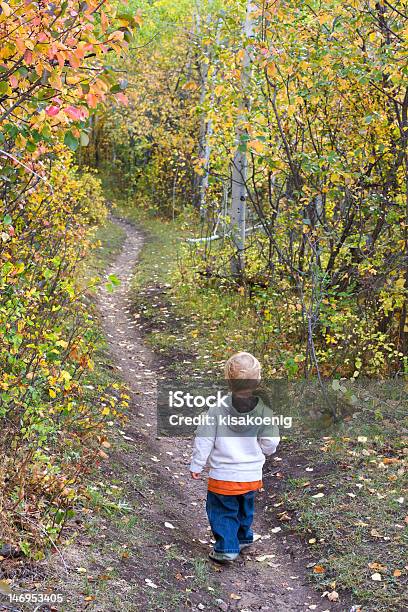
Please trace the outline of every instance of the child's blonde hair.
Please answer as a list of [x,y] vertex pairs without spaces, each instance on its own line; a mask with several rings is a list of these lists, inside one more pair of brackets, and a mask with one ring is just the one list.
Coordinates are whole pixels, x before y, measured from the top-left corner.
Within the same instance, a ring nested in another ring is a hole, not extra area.
[[238,352],[230,357],[225,364],[225,378],[229,380],[235,380],[239,379],[250,380],[259,380],[261,375],[261,364],[253,355],[247,352]]

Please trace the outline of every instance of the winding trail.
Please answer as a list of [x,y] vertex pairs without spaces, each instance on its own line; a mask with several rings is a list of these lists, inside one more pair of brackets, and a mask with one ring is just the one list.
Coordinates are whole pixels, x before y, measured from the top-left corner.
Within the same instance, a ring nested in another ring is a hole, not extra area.
[[[153,353],[143,342],[141,329],[131,312],[131,280],[144,240],[143,233],[125,220],[115,220],[127,235],[122,250],[107,273],[114,274],[121,280],[120,287],[111,294],[101,286],[97,303],[112,359],[131,392],[131,417],[126,429],[127,438],[138,442],[145,450],[145,458],[140,458],[140,453],[128,454],[120,460],[127,469],[136,472],[143,461],[155,483],[155,495],[150,498],[143,494],[143,503],[157,535],[157,542],[149,543],[151,556],[160,557],[163,553],[163,541],[176,542],[190,560],[206,559],[211,545],[205,509],[205,481],[191,481],[188,471],[191,441],[180,439],[158,439],[156,433],[155,401],[157,380],[163,374]],[[177,610],[238,610],[253,612],[260,610],[277,612],[307,610],[325,611],[342,607],[322,598],[307,582],[305,567],[308,560],[294,538],[270,531],[279,524],[270,512],[271,497],[266,490],[258,495],[255,529],[262,536],[261,540],[232,566],[216,566],[208,562],[210,575],[219,586],[219,592],[210,599],[211,591],[206,587],[202,594],[196,592],[189,606],[173,608]],[[140,575],[140,568],[132,575],[131,565],[127,570],[128,577],[144,585],[144,577]],[[279,468],[279,458],[268,460],[266,472]],[[164,527],[165,520],[173,525],[175,530]],[[180,588],[185,592],[186,584],[180,580]],[[135,603],[134,610],[144,610],[139,604]],[[180,560],[180,573],[186,570]]]

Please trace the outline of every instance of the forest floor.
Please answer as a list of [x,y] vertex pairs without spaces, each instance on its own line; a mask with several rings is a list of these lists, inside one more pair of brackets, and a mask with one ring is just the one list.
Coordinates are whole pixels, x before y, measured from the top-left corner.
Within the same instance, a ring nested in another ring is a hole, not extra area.
[[[310,556],[297,538],[282,534],[279,521],[270,515],[270,507],[276,500],[276,494],[268,487],[258,495],[255,530],[262,538],[231,566],[221,566],[210,562],[211,537],[205,513],[205,481],[191,481],[189,474],[191,440],[158,438],[156,428],[156,399],[157,381],[166,376],[166,361],[153,353],[145,344],[137,320],[140,314],[132,312],[131,280],[144,238],[142,232],[128,222],[116,221],[125,238],[123,246],[108,272],[121,280],[120,287],[111,294],[103,286],[96,299],[113,366],[129,387],[131,400],[127,423],[117,433],[97,483],[99,510],[72,527],[75,537],[72,544],[64,549],[64,565],[59,555],[53,555],[50,582],[54,591],[64,594],[66,601],[63,610],[137,611],[204,610],[280,611],[291,610],[350,610],[345,600],[332,602],[315,591],[307,578]],[[271,481],[275,472],[282,469],[282,461],[277,456],[266,463],[266,482]],[[108,503],[116,489],[120,490],[122,502]]]

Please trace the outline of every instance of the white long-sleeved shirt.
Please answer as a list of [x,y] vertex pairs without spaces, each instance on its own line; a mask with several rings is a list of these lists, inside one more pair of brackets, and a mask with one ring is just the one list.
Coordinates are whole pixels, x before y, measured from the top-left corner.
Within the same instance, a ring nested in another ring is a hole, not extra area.
[[200,473],[208,462],[210,468],[209,475],[213,479],[235,482],[249,482],[262,480],[262,470],[265,460],[265,455],[271,455],[275,452],[280,440],[278,427],[269,423],[273,417],[272,413],[259,398],[256,407],[248,413],[240,413],[234,409],[230,394],[226,403],[210,409],[206,414],[206,423],[198,427],[194,444],[192,459],[190,466],[190,472]]

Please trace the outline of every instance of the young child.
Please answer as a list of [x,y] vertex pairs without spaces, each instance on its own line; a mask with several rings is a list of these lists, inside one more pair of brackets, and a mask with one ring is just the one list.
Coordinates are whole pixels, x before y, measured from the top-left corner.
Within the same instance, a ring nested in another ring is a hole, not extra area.
[[270,410],[255,393],[261,378],[261,365],[254,356],[246,352],[239,352],[228,360],[225,367],[225,376],[228,381],[231,392],[222,404],[208,411],[209,423],[197,429],[190,470],[193,479],[199,479],[202,471],[208,461],[210,467],[206,508],[209,521],[215,540],[214,550],[210,554],[210,558],[219,562],[230,562],[235,560],[242,549],[250,546],[253,542],[252,521],[253,523],[255,492],[262,487],[262,469],[266,456],[275,452],[280,440],[278,428],[264,425],[268,420],[263,417],[271,415]]

